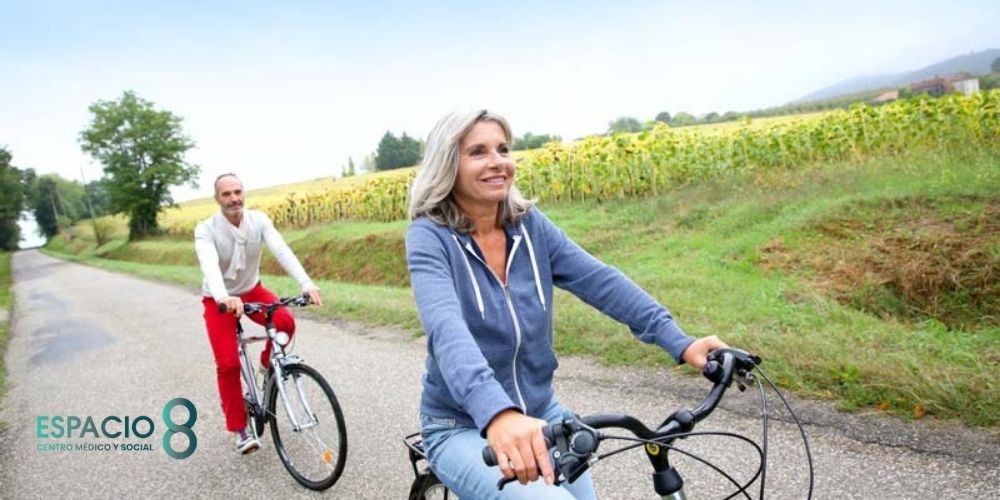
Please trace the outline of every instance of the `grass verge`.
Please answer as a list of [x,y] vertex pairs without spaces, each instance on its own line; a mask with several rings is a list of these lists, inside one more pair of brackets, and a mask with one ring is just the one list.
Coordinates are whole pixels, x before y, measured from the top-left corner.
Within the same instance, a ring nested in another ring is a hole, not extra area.
[[[9,316],[13,299],[11,288],[11,254],[7,252],[0,252],[0,401],[2,401],[6,392],[6,369],[4,360],[8,340],[9,324]],[[0,421],[0,431],[5,427],[4,423]]]
[[[395,325],[416,332],[420,327],[410,291],[406,288],[338,282],[327,280],[316,280],[317,285],[323,290],[324,306],[309,308],[311,313],[328,318],[338,317],[374,325]],[[43,248],[46,254],[59,258],[93,266],[115,272],[124,273],[182,286],[193,291],[201,291],[202,276],[200,269],[195,266],[146,263],[105,259],[91,253],[78,255]],[[260,279],[273,291],[281,297],[298,293],[298,284],[289,277],[263,274]]]

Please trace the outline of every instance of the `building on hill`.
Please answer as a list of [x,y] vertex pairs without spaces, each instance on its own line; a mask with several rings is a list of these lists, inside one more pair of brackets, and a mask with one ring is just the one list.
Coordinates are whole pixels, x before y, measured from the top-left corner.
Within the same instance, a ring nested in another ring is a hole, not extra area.
[[979,79],[974,77],[969,76],[958,80],[954,80],[952,83],[956,91],[960,92],[965,95],[970,95],[975,92],[979,91]]
[[896,100],[899,98],[899,89],[895,90],[891,90],[883,93],[872,99],[871,104],[882,104]]
[[939,77],[932,79],[916,82],[911,84],[911,90],[915,93],[927,93],[935,97],[957,91],[965,95],[969,95],[979,90],[979,82],[977,78],[965,72],[945,77]]
[[935,79],[926,80],[913,83],[910,85],[911,89],[914,93],[926,93],[932,96],[937,97],[949,92],[953,90],[953,87],[943,78],[933,78]]

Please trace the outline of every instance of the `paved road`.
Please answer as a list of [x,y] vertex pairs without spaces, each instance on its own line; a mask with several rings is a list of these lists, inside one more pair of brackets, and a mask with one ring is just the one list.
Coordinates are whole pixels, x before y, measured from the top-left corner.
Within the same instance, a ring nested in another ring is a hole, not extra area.
[[[214,379],[214,366],[202,324],[199,299],[192,291],[59,261],[31,250],[14,255],[16,307],[12,316],[12,334],[6,354],[8,390],[0,415],[7,428],[0,433],[0,495],[4,498],[157,498],[178,495],[204,497],[292,498],[319,496],[299,487],[283,469],[269,440],[258,454],[237,457],[223,425]],[[816,498],[982,498],[1000,495],[1000,451],[996,436],[933,423],[906,424],[876,416],[840,415],[824,404],[798,401],[798,407],[807,421],[816,467]],[[412,476],[400,437],[415,429],[423,346],[404,334],[300,318],[297,352],[329,378],[346,412],[350,444],[345,476],[324,495],[345,498],[404,498]],[[557,378],[557,391],[564,403],[582,413],[614,411],[634,414],[649,423],[660,420],[675,407],[694,404],[706,386],[701,381],[675,375],[672,370],[607,369],[582,359],[564,359]],[[38,439],[36,417],[57,415],[100,418],[148,415],[157,427],[149,439]],[[768,483],[772,499],[805,497],[803,455],[796,428],[776,420],[771,427],[771,450]],[[644,456],[629,452],[596,465],[595,478],[602,499],[653,498]],[[196,453],[184,460],[169,459],[161,447],[164,428],[160,415],[165,403],[176,396],[190,399],[198,409]],[[749,392],[730,399],[702,428],[760,433],[755,396]],[[703,454],[739,478],[746,478],[754,461],[748,449],[721,440],[697,441],[683,442],[687,449]],[[677,459],[692,498],[722,498],[730,491],[718,476],[692,462]],[[38,451],[38,444],[51,443],[147,443],[150,451]]]

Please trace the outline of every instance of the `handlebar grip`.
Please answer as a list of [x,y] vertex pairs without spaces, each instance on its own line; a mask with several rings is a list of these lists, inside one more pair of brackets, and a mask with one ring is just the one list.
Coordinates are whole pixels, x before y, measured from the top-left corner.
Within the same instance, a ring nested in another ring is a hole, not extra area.
[[217,307],[218,312],[222,313],[226,313],[229,312],[227,305],[224,303],[219,303],[218,302]]
[[[482,451],[482,457],[485,464],[490,467],[498,466],[497,457],[490,445],[486,445]],[[547,425],[541,428],[547,449],[550,449],[555,446],[556,440],[554,436],[554,431],[550,425]],[[518,480],[515,476],[514,478],[502,478],[498,481],[497,486],[498,490],[503,490],[505,485]]]
[[[490,445],[486,445],[482,451],[482,457],[485,464],[490,467],[498,466],[496,455]],[[497,484],[497,489],[502,491],[505,486],[511,482],[517,481],[517,477],[509,478],[502,477]]]
[[[482,457],[485,464],[490,467],[498,466],[496,455],[490,445],[485,445],[482,451]],[[552,428],[549,424],[542,427],[543,435],[547,448],[551,448],[556,442]]]
[[482,453],[483,460],[486,465],[490,467],[493,467],[498,465],[496,456],[491,446],[488,445],[483,448]]

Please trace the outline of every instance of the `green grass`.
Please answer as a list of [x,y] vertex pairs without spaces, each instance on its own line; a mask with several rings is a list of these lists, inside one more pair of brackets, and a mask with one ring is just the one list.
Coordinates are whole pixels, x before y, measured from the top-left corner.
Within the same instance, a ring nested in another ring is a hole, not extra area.
[[[0,310],[10,314],[12,300],[13,298],[11,288],[11,254],[7,252],[0,252]],[[4,363],[9,323],[5,314],[4,318],[0,318],[0,402],[4,398],[6,390],[6,368]],[[0,421],[0,430],[4,430],[5,424]]]
[[[671,308],[688,332],[697,335],[717,334],[729,343],[755,350],[765,358],[765,367],[784,385],[806,394],[839,400],[845,409],[880,406],[905,415],[929,412],[979,425],[1000,424],[1000,328],[992,325],[970,331],[951,331],[936,322],[908,323],[876,317],[838,303],[792,276],[769,272],[756,265],[761,247],[783,234],[798,234],[831,212],[839,213],[861,201],[918,196],[976,196],[997,198],[1000,188],[1000,157],[971,158],[931,158],[823,167],[809,172],[727,180],[678,191],[674,195],[627,204],[607,205],[593,204],[549,208],[549,216],[607,262],[616,265]],[[607,362],[665,363],[664,354],[638,346],[627,334],[579,302],[563,296],[558,297],[557,344],[561,352],[601,354]],[[879,213],[856,213],[857,217],[878,219]]]
[[[314,278],[365,284],[379,284],[393,286],[409,286],[409,277],[403,257],[406,222],[401,221],[393,223],[354,223],[285,231],[283,237]],[[64,254],[93,256],[116,260],[176,265],[197,266],[197,258],[193,250],[193,240],[151,239],[127,243],[125,234],[99,248],[93,248],[92,234],[83,229],[54,237],[46,248]],[[269,252],[265,251],[260,266],[264,273],[283,274],[281,267]]]
[[[805,275],[761,265],[775,241],[785,241],[793,251],[797,242],[814,241],[821,249],[827,236],[816,229],[832,217],[852,219],[863,225],[878,221],[882,213],[869,208],[888,201],[916,198],[997,200],[1000,192],[1000,157],[994,151],[975,154],[917,155],[907,158],[812,166],[794,170],[759,172],[679,188],[663,196],[625,202],[559,204],[542,207],[554,221],[585,248],[624,272],[670,308],[686,332],[698,336],[714,334],[731,344],[755,351],[764,357],[766,370],[782,385],[805,395],[836,400],[845,409],[879,407],[903,416],[927,413],[980,426],[1000,425],[1000,327],[988,321],[981,326],[952,330],[939,321],[879,316],[838,301]],[[321,282],[326,296],[334,300],[323,312],[377,324],[398,324],[418,332],[419,322],[406,283],[401,248],[392,249],[405,230],[405,222],[389,223],[342,223],[285,234],[303,261],[323,258],[355,269],[377,260],[377,266],[392,269],[394,276],[357,278],[367,284],[348,285],[339,280]],[[635,341],[627,330],[564,292],[556,296],[556,348],[562,354],[589,355],[609,364],[672,365],[663,352]],[[195,286],[201,279],[196,267],[158,266],[96,259],[91,249],[87,261],[118,270]],[[148,242],[153,249],[194,256],[190,242]],[[940,215],[977,209],[948,201],[937,205]],[[78,243],[57,243],[72,254],[81,252]],[[266,278],[268,282],[291,288],[291,280]],[[353,241],[368,242],[363,252],[348,246]],[[1000,255],[1000,239],[992,249]]]
[[[415,332],[420,328],[409,288],[357,284],[316,279],[316,284],[322,289],[324,306],[309,308],[310,312],[322,317],[339,317],[375,325],[397,325]],[[194,291],[201,291],[202,277],[199,267],[194,266],[145,263],[98,258],[93,252],[77,255],[45,247],[44,252],[52,256],[97,267],[111,271],[128,274],[179,285]],[[283,296],[299,293],[297,282],[286,276],[265,275],[260,278],[276,294]]]

